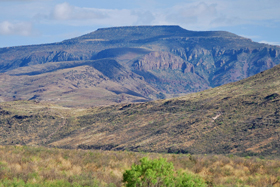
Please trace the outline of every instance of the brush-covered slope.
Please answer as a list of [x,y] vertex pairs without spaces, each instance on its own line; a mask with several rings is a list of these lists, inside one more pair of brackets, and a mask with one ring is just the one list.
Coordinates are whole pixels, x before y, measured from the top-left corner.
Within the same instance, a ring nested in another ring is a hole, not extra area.
[[1,103],[0,144],[21,144],[34,145],[32,144],[70,148],[118,150],[147,151],[152,152],[213,153],[253,154],[268,155],[274,154],[279,155],[280,107],[280,65],[246,79],[211,89],[177,98],[144,103],[91,108],[89,109],[67,108],[30,101],[21,101]]
[[[213,87],[240,80],[270,68],[280,63],[280,47],[257,43],[231,33],[222,31],[205,31],[201,32],[186,30],[178,26],[134,26],[132,27],[119,27],[99,29],[91,33],[75,38],[52,44],[34,45],[4,48],[0,48],[0,79],[1,91],[0,100],[7,101],[18,99],[36,99],[42,101],[50,101],[66,106],[77,106],[77,99],[89,106],[104,104],[124,103],[138,101],[144,101],[162,98],[169,98],[183,94],[201,91]],[[84,80],[82,77],[89,75],[81,73],[81,68],[89,68],[106,79],[106,87],[95,83],[100,81],[98,77]],[[60,94],[73,92],[73,86],[69,86],[69,80],[65,73],[70,71],[77,72],[73,84],[77,86],[74,91],[75,95],[62,99]],[[52,77],[47,87],[46,84],[41,77]],[[57,83],[64,86],[60,92],[57,88]],[[79,87],[78,83],[82,85],[86,81],[88,85]],[[30,93],[39,89],[40,93]],[[89,98],[94,98],[98,102],[94,102]],[[124,91],[126,95],[119,95]],[[94,97],[99,94],[103,97]],[[53,93],[53,88],[58,91]],[[55,77],[54,74],[62,74]],[[33,80],[37,80],[35,85]],[[100,64],[95,66],[92,64]]]

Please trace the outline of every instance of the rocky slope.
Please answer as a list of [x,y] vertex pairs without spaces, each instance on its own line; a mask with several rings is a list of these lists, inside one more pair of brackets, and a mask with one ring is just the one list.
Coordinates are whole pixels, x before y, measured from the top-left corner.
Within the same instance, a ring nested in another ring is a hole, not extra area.
[[[257,43],[229,32],[217,31],[202,32],[186,30],[178,26],[136,26],[134,27],[120,27],[100,29],[91,33],[75,38],[52,44],[35,45],[4,48],[0,48],[0,71],[1,91],[0,100],[7,101],[18,99],[36,99],[42,101],[54,101],[66,106],[77,106],[77,99],[89,106],[122,102],[146,101],[161,98],[172,97],[187,93],[196,92],[243,79],[270,68],[280,63],[280,47]],[[75,79],[74,83],[64,75],[71,71]],[[88,69],[97,73],[98,75],[89,74],[81,75]],[[76,92],[73,96],[62,99],[61,95]],[[48,77],[52,79],[46,87]],[[61,76],[54,76],[54,74],[61,74]],[[33,91],[40,90],[40,94]],[[101,102],[92,102],[93,97],[95,101]],[[101,78],[103,83],[99,84]]]
[[280,65],[273,68],[243,80],[200,92],[187,95],[183,97],[133,104],[122,104],[104,107],[86,108],[70,108],[49,104],[30,101],[14,101],[0,104],[0,144],[5,145],[15,144],[32,145],[40,145],[69,148],[115,150],[123,150],[157,152],[204,154],[228,154],[251,155],[280,155],[279,145],[280,117]]

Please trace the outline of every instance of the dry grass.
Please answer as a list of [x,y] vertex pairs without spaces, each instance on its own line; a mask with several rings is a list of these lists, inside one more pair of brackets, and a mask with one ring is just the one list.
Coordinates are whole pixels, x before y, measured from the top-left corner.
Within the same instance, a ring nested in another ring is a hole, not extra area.
[[25,183],[38,184],[48,181],[63,181],[72,185],[77,184],[81,186],[122,186],[122,174],[125,170],[130,168],[133,163],[138,163],[141,157],[147,156],[153,159],[161,157],[167,158],[167,160],[173,162],[176,169],[180,169],[187,172],[195,173],[205,179],[209,186],[280,186],[279,180],[280,172],[280,160],[275,159],[246,158],[234,156],[211,155],[167,154],[145,153],[138,153],[122,151],[105,151],[69,150],[39,147],[23,146],[2,146],[0,149],[0,180],[13,180],[14,178],[23,180]]

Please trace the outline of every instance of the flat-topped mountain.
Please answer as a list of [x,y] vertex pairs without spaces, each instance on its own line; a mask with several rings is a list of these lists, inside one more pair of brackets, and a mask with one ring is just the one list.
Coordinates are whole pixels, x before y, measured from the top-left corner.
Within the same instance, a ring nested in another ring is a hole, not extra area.
[[280,47],[253,42],[249,39],[224,31],[190,31],[177,26],[133,26],[131,27],[123,27],[103,28],[82,36],[56,43],[4,48],[0,48],[0,101],[21,100],[34,100],[51,102],[66,106],[91,106],[144,101],[148,101],[161,98],[168,98],[203,90],[243,79],[270,68],[280,63]]
[[80,40],[93,39],[97,39],[105,41],[112,41],[116,40],[131,41],[135,40],[137,42],[148,39],[150,40],[154,38],[155,39],[170,37],[221,37],[242,38],[237,35],[228,32],[222,31],[192,31],[184,29],[179,26],[129,26],[125,27],[121,27],[103,28],[97,30],[93,32],[74,39],[67,40],[67,41]]

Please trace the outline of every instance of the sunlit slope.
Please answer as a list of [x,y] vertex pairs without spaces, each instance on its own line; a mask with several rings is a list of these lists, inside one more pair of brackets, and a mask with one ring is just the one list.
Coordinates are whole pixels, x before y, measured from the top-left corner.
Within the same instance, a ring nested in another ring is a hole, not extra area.
[[177,98],[144,103],[82,109],[58,107],[54,105],[47,105],[42,103],[19,101],[1,104],[1,144],[35,144],[67,148],[123,150],[161,152],[204,153],[210,153],[259,154],[264,155],[279,154],[279,139],[280,121],[279,117],[280,65],[246,79],[201,92],[191,94]]

